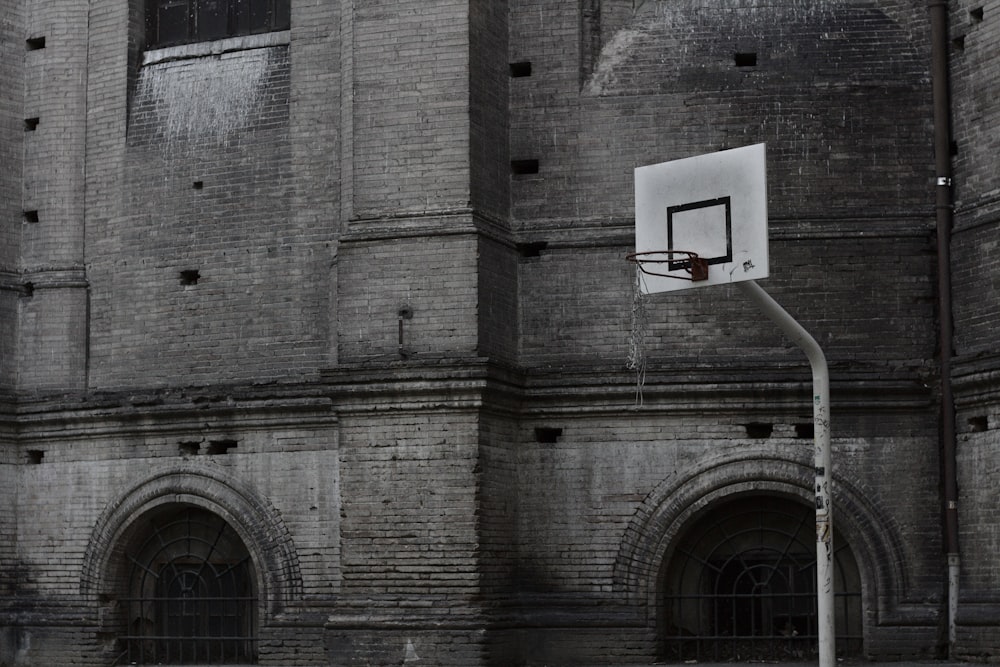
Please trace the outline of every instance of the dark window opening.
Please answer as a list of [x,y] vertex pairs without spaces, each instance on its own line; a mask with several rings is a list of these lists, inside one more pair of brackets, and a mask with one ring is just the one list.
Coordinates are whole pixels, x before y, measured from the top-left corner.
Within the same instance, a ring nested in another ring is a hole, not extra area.
[[37,465],[43,462],[44,455],[44,451],[40,450],[28,450],[27,453],[29,463]]
[[37,210],[25,210],[23,214],[24,221],[30,223],[39,223],[39,214]]
[[24,122],[24,130],[29,132],[34,131],[37,129],[40,119],[37,117],[33,117],[31,118],[26,118]]
[[757,65],[757,53],[734,53],[734,62],[737,67],[751,67]]
[[769,423],[752,422],[745,425],[746,433],[748,438],[763,439],[769,438],[773,432],[773,424]]
[[146,42],[148,48],[152,48],[222,39],[228,37],[284,30],[290,27],[290,0],[147,0],[146,11]]
[[971,18],[974,23],[978,23],[983,21],[984,15],[984,10],[982,6],[970,10],[969,14]]
[[39,37],[30,38],[26,40],[26,49],[29,51],[44,49],[46,45],[46,38],[43,36],[37,36]]
[[530,61],[523,61],[509,64],[510,77],[514,78],[529,77],[532,73],[532,65]]
[[516,250],[521,256],[526,258],[535,257],[539,257],[543,251],[547,248],[548,243],[544,241],[535,241],[531,242],[516,243]]
[[[660,622],[663,657],[672,662],[769,662],[814,660],[817,654],[816,567],[815,510],[804,504],[776,497],[749,496],[727,503],[707,512],[677,539],[673,554],[664,571]],[[862,653],[861,581],[857,563],[849,547],[834,534],[834,568],[836,643],[839,657],[859,657]]]
[[815,436],[815,428],[814,423],[810,422],[802,423],[795,424],[795,437],[801,439],[813,439]]
[[199,454],[201,446],[201,443],[197,441],[183,441],[178,443],[178,447],[179,453],[183,456],[194,456]]
[[237,447],[238,442],[234,440],[220,440],[216,441],[210,441],[207,453],[209,455],[219,455],[226,454]]
[[194,507],[174,506],[151,518],[141,541],[126,553],[131,566],[128,595],[122,602],[126,613],[127,631],[119,638],[121,651],[116,664],[153,665],[203,664],[208,665],[257,663],[256,620],[257,601],[254,582],[254,568],[247,549],[233,529],[218,516]]
[[180,284],[186,286],[197,285],[200,278],[200,272],[197,270],[182,270],[180,273]]
[[511,167],[512,173],[516,175],[537,174],[539,171],[539,161],[536,159],[524,159],[520,160],[511,160]]
[[968,419],[970,431],[975,432],[984,432],[988,430],[988,416],[977,416]]
[[554,427],[536,427],[534,430],[536,442],[546,444],[555,444],[562,435],[562,428]]

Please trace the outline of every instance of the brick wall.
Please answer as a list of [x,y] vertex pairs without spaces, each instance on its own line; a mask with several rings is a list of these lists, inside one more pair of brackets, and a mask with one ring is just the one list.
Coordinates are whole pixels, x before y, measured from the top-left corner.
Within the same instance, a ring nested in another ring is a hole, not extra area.
[[[1,585],[26,616],[0,604],[0,661],[69,664],[104,664],[121,629],[114,605],[116,559],[150,505],[176,496],[228,518],[255,551],[269,598],[260,616],[262,665],[397,664],[409,658],[440,665],[599,664],[653,661],[659,654],[658,577],[675,536],[714,503],[765,492],[808,505],[812,494],[809,375],[801,354],[731,287],[649,298],[645,386],[624,368],[631,323],[632,170],[639,165],[762,141],[768,142],[772,275],[763,285],[821,341],[833,368],[837,533],[857,556],[865,593],[865,653],[872,657],[931,657],[939,646],[943,566],[938,511],[933,225],[926,7],[906,0],[780,6],[581,0],[294,2],[290,32],[229,41],[225,53],[197,55],[184,49],[144,59],[140,3],[57,1],[1,18],[0,84],[24,82],[25,95],[0,98],[0,151],[26,156],[26,176],[0,174],[0,215],[15,223],[1,229],[0,270],[28,269],[34,296],[0,293],[0,308],[19,308],[21,401],[0,419],[0,507],[16,508],[19,524],[0,522]],[[958,2],[952,30],[967,30],[963,57],[956,54],[959,204],[956,240],[956,321],[961,370],[963,585],[963,651],[984,655],[994,626],[997,538],[990,481],[995,410],[989,302],[994,179],[980,122],[994,107],[977,85],[992,75],[993,8]],[[20,55],[20,32],[46,34],[46,48]],[[22,222],[21,191],[38,211],[39,222]],[[0,344],[10,348],[16,332],[0,330]],[[25,133],[22,115],[40,123]]]
[[996,194],[1000,184],[991,160],[998,147],[998,138],[989,130],[1000,117],[1000,107],[988,92],[1000,84],[1000,70],[994,56],[1000,33],[994,8],[976,2],[958,2],[951,5],[951,52],[954,110],[953,114],[955,203],[955,224],[953,246],[956,353],[960,359],[990,358],[990,367],[996,366],[994,336],[991,323],[997,316],[995,299],[983,298],[984,293],[992,293],[1000,284],[1000,265],[994,251],[1000,208]]
[[511,491],[516,487],[518,463],[515,444],[518,440],[518,426],[513,420],[483,413],[480,418],[479,463],[474,471],[477,477],[478,497],[477,501],[480,550],[479,554],[483,597],[493,604],[501,607],[515,589],[513,575],[517,557],[517,501]]
[[469,43],[468,4],[449,0],[379,0],[358,5],[353,16],[353,149],[352,164],[353,212],[359,218],[376,218],[383,215],[413,214],[469,206],[470,197],[469,170]]
[[1000,82],[996,49],[1000,36],[1000,8],[994,3],[962,0],[949,4],[949,23],[952,106],[953,174],[955,204],[951,251],[955,333],[953,376],[956,399],[957,456],[959,501],[959,543],[962,560],[957,653],[977,660],[996,653],[991,631],[1000,620],[1000,595],[997,591],[998,575],[995,554],[1000,546],[1000,532],[990,507],[996,505],[996,493],[990,479],[996,468],[997,416],[996,374],[1000,366],[994,324],[998,315],[995,294],[1000,285],[1000,263],[995,252],[1000,214],[995,156],[999,141],[991,129],[1000,118],[1000,108],[993,94]]
[[[129,117],[129,139],[122,167],[124,215],[109,221],[89,254],[93,309],[91,377],[93,385],[111,387],[134,383],[137,371],[145,383],[163,386],[184,377],[186,382],[205,383],[222,379],[273,378],[308,372],[327,354],[326,314],[330,239],[321,233],[327,220],[313,214],[306,222],[289,220],[293,186],[288,124],[289,71],[287,46],[264,46],[211,57],[145,64],[138,78]],[[111,363],[125,355],[127,364]]]
[[289,135],[294,185],[290,200],[288,236],[311,244],[317,256],[315,270],[297,289],[308,286],[319,309],[311,318],[309,324],[327,363],[336,363],[336,239],[341,231],[342,179],[341,164],[348,161],[342,151],[344,143],[340,114],[344,81],[341,70],[341,53],[344,48],[340,31],[329,27],[340,25],[342,18],[339,4],[313,0],[292,3],[292,18],[290,62]]
[[500,363],[515,363],[518,358],[519,338],[519,317],[518,260],[516,252],[507,244],[488,238],[483,238],[479,240],[478,261],[478,352],[481,356],[488,357]]
[[[384,364],[406,357],[467,357],[475,354],[477,347],[476,241],[474,236],[432,235],[425,238],[382,239],[340,245],[338,324],[341,362],[367,361]],[[441,221],[446,224],[460,224],[457,218]]]
[[[936,340],[925,324],[934,314],[933,276],[928,273],[933,247],[925,229],[906,234],[888,229],[884,239],[871,229],[834,239],[810,230],[786,238],[784,234],[770,242],[771,277],[760,283],[820,341],[831,364],[850,365],[876,374],[900,371],[929,374]],[[632,329],[632,268],[623,258],[629,247],[623,244],[597,248],[557,247],[521,264],[523,322],[522,353],[528,363],[622,367],[628,353],[628,342]],[[643,302],[649,323],[643,341],[651,369],[695,364],[802,363],[802,354],[734,288],[720,288],[646,297]],[[881,276],[874,281],[869,269],[877,262]],[[914,220],[914,227],[925,227],[925,222]]]
[[5,91],[0,97],[0,163],[8,166],[0,175],[0,388],[9,389],[14,387],[16,363],[15,349],[19,283],[19,248],[22,224],[21,195],[21,163],[24,130],[23,105],[24,22],[23,9],[20,4],[11,2],[0,19],[0,90]]
[[[19,267],[19,242],[22,222],[20,173],[24,131],[23,104],[24,15],[21,3],[10,2],[0,18],[0,91],[4,91],[0,96],[0,164],[7,165],[0,173],[0,391],[5,397],[0,403],[0,561],[8,564],[0,570],[0,616],[7,617],[18,579],[24,574],[17,558],[16,492],[18,480],[17,456],[12,415],[13,405],[10,397],[15,386]],[[13,662],[17,633],[0,620],[0,661]]]
[[[533,76],[512,82],[511,157],[536,157],[540,163],[538,176],[514,180],[513,195],[515,218],[586,222],[588,226],[631,210],[632,170],[640,165],[763,141],[769,144],[769,186],[772,218],[854,215],[864,216],[894,214],[927,204],[930,152],[924,141],[929,110],[925,57],[917,42],[877,11],[830,4],[777,17],[768,9],[671,9],[666,3],[648,3],[629,24],[605,45],[591,73],[581,85],[574,55],[576,19],[553,2],[513,8],[512,60],[531,60]],[[756,53],[757,66],[741,67],[734,63],[734,52]],[[895,113],[902,98],[915,113],[904,119]]]
[[461,611],[478,592],[478,574],[475,567],[476,536],[474,515],[475,497],[473,475],[477,454],[476,421],[468,415],[453,414],[446,420],[420,413],[372,419],[346,419],[342,421],[340,456],[343,495],[342,554],[344,565],[343,594],[359,599],[368,599],[389,614],[406,613],[406,608],[444,615],[450,607]]
[[24,56],[24,119],[31,119],[24,134],[23,206],[20,247],[21,281],[27,286],[22,302],[18,378],[19,385],[26,390],[79,389],[84,386],[86,368],[84,320],[79,317],[86,311],[86,281],[83,273],[84,187],[88,4],[69,0],[42,4],[34,3],[28,8],[24,35],[18,40],[29,39]]
[[[261,664],[323,665],[322,644],[312,620],[302,623],[315,599],[327,599],[338,589],[341,575],[339,529],[340,495],[335,425],[320,401],[284,403],[272,397],[263,403],[242,399],[228,409],[191,412],[191,402],[132,429],[127,415],[114,436],[93,434],[93,426],[103,429],[110,423],[101,418],[59,424],[64,438],[52,438],[50,415],[39,413],[25,430],[22,446],[33,454],[20,468],[17,485],[20,526],[17,542],[22,559],[15,588],[21,607],[33,609],[35,615],[11,625],[26,664],[105,664],[122,629],[103,620],[114,615],[98,613],[97,603],[113,605],[122,584],[116,580],[114,560],[128,547],[125,530],[115,530],[114,525],[142,525],[139,515],[167,499],[200,504],[222,513],[248,543],[258,569],[273,565],[279,569],[259,574],[269,585],[261,589]],[[69,641],[62,636],[78,625],[72,645],[85,650],[72,662],[63,657]],[[274,617],[277,612],[304,625],[300,631],[289,634]],[[275,563],[268,553],[284,543],[284,560]],[[93,548],[106,538],[117,544],[112,551]],[[131,508],[138,516],[118,516],[122,507]],[[223,451],[211,445],[222,440],[229,444]],[[285,580],[282,591],[272,582]],[[71,622],[60,615],[76,614]],[[105,415],[116,409],[105,404]]]
[[509,67],[507,59],[508,51],[508,3],[504,0],[494,2],[469,4],[469,33],[470,163],[470,201],[477,211],[495,221],[505,222],[510,207],[509,174],[509,157],[507,136]]
[[[856,488],[900,543],[893,547],[895,574],[871,573],[871,591],[893,609],[912,595],[937,597],[942,573],[938,517],[936,420],[931,387],[935,386],[934,272],[927,40],[923,8],[896,2],[883,13],[873,5],[828,2],[799,9],[736,5],[679,8],[669,3],[646,3],[634,12],[623,3],[582,3],[583,13],[566,12],[560,2],[512,3],[511,61],[532,61],[532,75],[511,81],[511,158],[538,158],[539,172],[512,177],[512,224],[542,250],[520,261],[521,360],[536,372],[531,386],[543,387],[531,408],[539,424],[562,429],[556,442],[532,444],[529,431],[519,463],[518,522],[524,584],[554,616],[568,613],[585,627],[589,595],[607,600],[621,537],[639,500],[677,475],[694,490],[713,459],[755,447],[744,425],[757,421],[774,427],[767,444],[777,458],[808,456],[810,442],[794,438],[796,424],[809,423],[808,376],[801,353],[735,290],[724,288],[648,298],[647,373],[641,404],[628,419],[595,403],[627,399],[628,376],[623,370],[631,327],[631,268],[622,259],[633,243],[631,225],[632,171],[635,166],[764,141],[768,146],[771,277],[760,283],[818,339],[833,367],[835,471],[846,488]],[[937,641],[935,622],[910,610],[915,628],[902,643],[874,634],[864,648],[872,655],[932,655]],[[845,536],[856,549],[874,548],[865,517],[844,517]],[[608,633],[590,633],[580,651],[592,657],[611,644]],[[655,628],[654,611],[619,617],[620,627]],[[736,63],[735,53],[755,54],[756,65]],[[890,479],[878,472],[901,464],[908,468]],[[648,645],[640,641],[630,648],[637,660]],[[579,22],[591,31],[577,41]]]
[[35,39],[44,38],[44,48],[36,48],[25,53],[25,118],[38,118],[37,129],[26,135],[24,177],[24,208],[37,212],[38,223],[25,226],[21,259],[26,269],[80,265],[84,210],[83,164],[85,146],[86,82],[87,22],[88,4],[71,0],[61,0],[51,3],[32,3],[27,31]]

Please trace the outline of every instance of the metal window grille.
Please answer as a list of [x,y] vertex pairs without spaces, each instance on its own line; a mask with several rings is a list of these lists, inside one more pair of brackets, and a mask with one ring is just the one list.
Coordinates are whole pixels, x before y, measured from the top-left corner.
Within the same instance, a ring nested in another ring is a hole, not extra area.
[[[786,661],[810,659],[817,655],[815,517],[812,509],[785,499],[746,498],[711,511],[680,539],[665,573],[663,601],[664,657],[672,661]],[[838,654],[857,657],[862,651],[860,579],[855,559],[846,545],[835,540],[835,595]]]
[[231,527],[218,516],[192,506],[152,519],[146,537],[128,557],[132,565],[129,580],[129,596],[121,601],[127,614],[128,629],[120,638],[123,648],[117,664],[253,664],[257,656],[256,620],[257,600],[254,590],[254,572],[247,549]]
[[290,0],[147,0],[145,16],[147,47],[158,47],[220,39],[227,37],[289,29],[290,22]]

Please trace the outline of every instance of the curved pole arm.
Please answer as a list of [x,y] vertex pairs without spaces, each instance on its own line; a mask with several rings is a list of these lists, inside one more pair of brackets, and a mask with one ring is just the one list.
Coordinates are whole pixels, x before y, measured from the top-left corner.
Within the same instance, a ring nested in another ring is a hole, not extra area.
[[835,667],[835,641],[832,520],[832,460],[830,434],[830,403],[828,366],[824,353],[813,337],[765,291],[753,280],[736,283],[786,335],[804,351],[811,365],[813,386],[814,446],[817,550],[817,612],[819,655],[819,667]]

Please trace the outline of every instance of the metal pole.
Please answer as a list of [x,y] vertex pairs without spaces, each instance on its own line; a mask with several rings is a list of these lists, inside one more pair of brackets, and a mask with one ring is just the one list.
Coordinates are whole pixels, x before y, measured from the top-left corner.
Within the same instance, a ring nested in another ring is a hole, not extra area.
[[832,522],[832,457],[831,452],[829,374],[825,355],[816,341],[802,326],[753,280],[736,283],[786,335],[804,351],[811,364],[813,384],[814,447],[817,555],[817,608],[819,667],[835,667],[835,637]]

